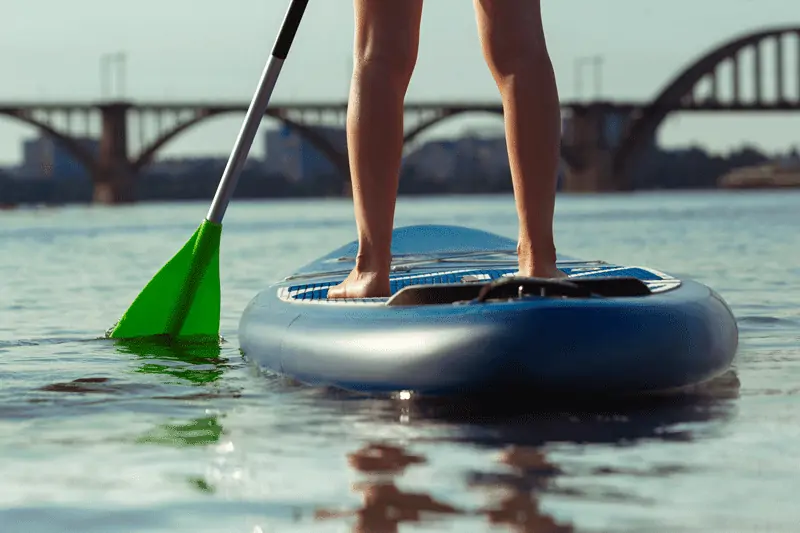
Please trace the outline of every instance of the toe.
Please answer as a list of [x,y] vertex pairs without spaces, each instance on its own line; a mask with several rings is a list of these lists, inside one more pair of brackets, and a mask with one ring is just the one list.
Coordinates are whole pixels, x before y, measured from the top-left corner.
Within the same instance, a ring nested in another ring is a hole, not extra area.
[[330,299],[341,298],[345,296],[346,292],[346,287],[342,285],[338,285],[336,286],[330,287],[327,293],[327,298]]

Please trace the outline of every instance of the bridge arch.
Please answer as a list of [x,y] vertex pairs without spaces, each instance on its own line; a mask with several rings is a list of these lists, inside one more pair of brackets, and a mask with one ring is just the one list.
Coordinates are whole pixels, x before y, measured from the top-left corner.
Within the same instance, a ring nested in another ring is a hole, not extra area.
[[613,168],[616,175],[627,180],[630,167],[636,158],[653,138],[658,128],[669,114],[677,108],[685,97],[691,95],[698,84],[726,60],[733,59],[744,49],[759,47],[762,42],[773,39],[778,39],[790,34],[800,35],[800,25],[767,29],[742,36],[717,47],[696,60],[670,81],[632,124],[626,136],[614,154]]
[[96,174],[97,166],[94,155],[88,150],[73,138],[54,129],[45,123],[29,116],[24,112],[17,110],[0,109],[0,115],[12,118],[34,127],[61,143],[65,149],[69,151],[75,158],[80,163],[86,168],[90,175]]
[[[311,127],[299,123],[281,115],[280,110],[268,109],[265,115],[271,117],[294,130],[306,139],[327,158],[342,175],[343,180],[349,181],[349,165],[347,154],[343,154],[327,139]],[[138,172],[152,161],[154,155],[168,143],[191,128],[208,119],[237,111],[236,110],[207,108],[200,111],[194,117],[179,124],[162,135],[142,150],[139,156],[131,162],[131,166],[134,172]]]
[[[421,122],[413,128],[404,134],[404,143],[407,144],[411,142],[427,130],[445,121],[467,113],[489,113],[499,115],[502,119],[504,112],[502,106],[498,105],[497,107],[475,108],[457,108],[445,109],[428,119]],[[562,145],[561,148],[561,160],[571,169],[579,167],[577,158],[568,148]]]

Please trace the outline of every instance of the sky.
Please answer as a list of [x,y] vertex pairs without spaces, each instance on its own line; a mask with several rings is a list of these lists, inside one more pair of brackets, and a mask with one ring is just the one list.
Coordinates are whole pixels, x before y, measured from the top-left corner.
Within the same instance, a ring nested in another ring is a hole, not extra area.
[[[0,104],[18,101],[94,101],[103,95],[100,57],[123,50],[127,56],[124,86],[113,88],[114,95],[140,101],[224,100],[248,102],[271,49],[289,0],[238,0],[231,2],[188,0],[141,0],[121,3],[104,0],[3,0],[3,30],[0,34]],[[591,69],[583,69],[582,94],[577,94],[576,61],[587,56],[603,56],[601,98],[648,101],[696,58],[730,39],[766,27],[800,25],[800,10],[796,0],[673,0],[665,3],[648,0],[549,0],[543,6],[546,33],[562,100],[596,97]],[[481,54],[472,3],[466,0],[427,0],[424,9],[419,57],[406,102],[438,100],[500,101]],[[273,96],[273,104],[300,101],[343,101],[347,95],[351,64],[353,20],[352,0],[311,0]],[[747,144],[770,150],[785,150],[800,143],[800,113],[761,115],[702,115],[686,113],[672,116],[658,131],[662,146],[684,146],[695,143],[722,152]],[[244,115],[235,114],[206,121],[166,146],[160,156],[228,155]],[[36,136],[36,130],[0,115],[0,165],[17,164],[21,158],[21,139]],[[432,128],[430,136],[457,135],[466,128],[484,125],[499,130],[501,118],[466,117]],[[791,94],[798,95],[798,78],[796,66],[786,72]],[[786,64],[798,65],[798,46],[787,50]],[[251,151],[255,157],[264,153],[260,136]],[[765,72],[771,72],[772,56],[766,56]],[[276,126],[269,120],[263,121],[262,130]]]

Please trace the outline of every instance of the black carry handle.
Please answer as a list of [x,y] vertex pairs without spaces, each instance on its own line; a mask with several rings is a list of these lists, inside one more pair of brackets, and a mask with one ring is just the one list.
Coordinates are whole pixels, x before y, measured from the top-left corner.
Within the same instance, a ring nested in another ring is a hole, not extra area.
[[518,298],[528,295],[547,297],[589,298],[602,297],[627,297],[646,296],[652,294],[650,288],[641,280],[634,277],[563,278],[562,278],[509,277],[499,279],[484,285],[474,299],[474,303],[484,302],[490,299]]
[[292,0],[286,14],[279,33],[273,48],[272,55],[278,59],[285,60],[288,54],[298,29],[306,8],[308,4],[308,0]]
[[550,297],[557,296],[579,298],[590,298],[594,296],[592,291],[569,280],[563,279],[538,278],[528,277],[522,278],[510,277],[508,278],[501,278],[493,282],[484,285],[473,302],[478,303],[493,299],[517,298],[532,294],[544,297]]

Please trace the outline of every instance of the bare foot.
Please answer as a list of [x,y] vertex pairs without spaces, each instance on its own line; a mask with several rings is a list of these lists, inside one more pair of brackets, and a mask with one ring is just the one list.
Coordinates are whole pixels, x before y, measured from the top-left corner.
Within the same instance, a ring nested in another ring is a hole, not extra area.
[[327,295],[328,299],[347,298],[357,298],[386,297],[390,296],[390,285],[388,275],[375,272],[367,272],[359,271],[354,269],[343,282],[336,286],[330,288]]
[[566,278],[569,276],[561,270],[557,269],[555,265],[551,264],[546,266],[542,265],[536,265],[532,268],[524,268],[521,264],[517,276],[544,278]]

